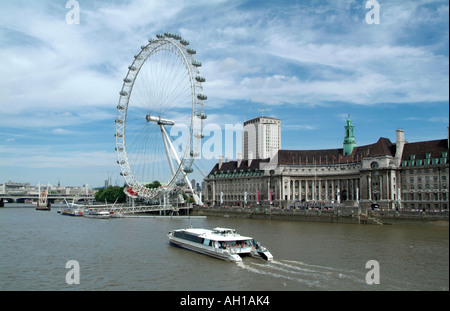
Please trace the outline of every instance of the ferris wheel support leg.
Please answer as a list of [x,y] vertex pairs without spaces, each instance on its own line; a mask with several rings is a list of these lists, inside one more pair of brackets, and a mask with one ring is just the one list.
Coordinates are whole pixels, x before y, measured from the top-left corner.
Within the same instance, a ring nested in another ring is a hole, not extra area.
[[163,135],[163,140],[165,137],[165,140],[169,146],[173,156],[179,167],[180,165],[181,167],[181,171],[187,184],[193,195],[196,204],[200,205],[204,205],[203,204],[198,196],[194,191],[191,183],[187,175],[184,171],[180,160],[177,153],[170,140],[167,134],[163,125],[160,125],[161,130]]
[[164,128],[162,124],[160,124],[160,127],[163,141],[167,158],[168,160],[172,175],[176,174],[175,173],[175,172],[171,158],[168,148],[167,143],[168,145],[167,136],[167,135]]

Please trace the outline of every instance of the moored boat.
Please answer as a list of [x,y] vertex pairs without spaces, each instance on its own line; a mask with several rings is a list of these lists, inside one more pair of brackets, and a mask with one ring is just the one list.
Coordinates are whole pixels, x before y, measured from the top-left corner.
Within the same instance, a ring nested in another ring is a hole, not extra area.
[[234,262],[238,262],[242,261],[241,256],[244,256],[248,255],[270,261],[273,260],[273,256],[267,249],[263,247],[251,237],[242,236],[235,231],[234,229],[222,228],[217,227],[212,230],[206,229],[179,229],[169,232],[168,236],[170,244],[177,246],[217,258]]
[[124,217],[122,213],[118,212],[111,211],[110,214],[110,218],[122,218]]
[[63,215],[70,216],[83,216],[83,210],[79,209],[77,209],[67,208],[63,210],[61,214]]
[[84,216],[90,218],[107,219],[111,218],[110,217],[110,213],[107,211],[100,211],[92,210],[88,210],[84,212]]

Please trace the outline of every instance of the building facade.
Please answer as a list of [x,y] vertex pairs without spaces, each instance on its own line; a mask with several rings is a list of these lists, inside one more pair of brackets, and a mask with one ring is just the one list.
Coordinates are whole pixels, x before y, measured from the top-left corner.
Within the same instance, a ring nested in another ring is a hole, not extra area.
[[[274,156],[260,159],[237,159],[237,161],[219,161],[205,179],[204,196],[203,200],[207,205],[244,206],[262,205],[286,208],[300,202],[327,204],[356,204],[364,208],[370,208],[375,203],[384,209],[431,209],[444,210],[448,209],[448,200],[449,172],[448,157],[449,139],[409,143],[404,140],[404,130],[397,130],[395,144],[386,138],[380,138],[376,143],[363,146],[356,146],[352,129],[348,131],[349,121],[346,122],[346,137],[353,136],[352,140],[344,139],[343,148],[322,150],[278,150]],[[354,145],[348,149],[349,143]]]

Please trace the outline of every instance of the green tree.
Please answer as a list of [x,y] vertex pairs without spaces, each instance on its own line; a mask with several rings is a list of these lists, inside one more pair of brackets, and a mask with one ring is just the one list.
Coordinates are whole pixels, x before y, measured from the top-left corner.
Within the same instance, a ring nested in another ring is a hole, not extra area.
[[95,197],[96,201],[101,202],[115,203],[117,199],[117,203],[122,203],[126,202],[126,196],[124,192],[123,191],[124,187],[116,186],[110,186],[105,189],[106,188],[101,188],[95,195]]
[[157,180],[153,181],[153,182],[146,185],[145,186],[145,187],[150,189],[159,188],[161,185],[162,184],[158,181]]

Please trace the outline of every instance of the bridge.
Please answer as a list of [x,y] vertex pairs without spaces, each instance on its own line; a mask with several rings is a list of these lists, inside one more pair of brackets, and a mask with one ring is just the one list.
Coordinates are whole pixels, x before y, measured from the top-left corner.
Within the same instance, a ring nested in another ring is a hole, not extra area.
[[[37,194],[0,194],[0,201],[11,200],[15,203],[19,203],[24,201],[27,200],[38,201],[39,199],[39,194],[35,193]],[[47,198],[50,202],[54,203],[55,200],[65,200],[63,199],[70,200],[75,199],[78,201],[86,201],[94,199],[94,195],[86,195],[72,194],[68,195],[62,194],[48,194]]]
[[178,214],[180,210],[184,210],[188,211],[188,210],[193,208],[191,205],[180,207],[175,206],[167,204],[165,205],[146,205],[138,206],[116,205],[107,206],[101,205],[98,206],[94,205],[87,205],[83,208],[86,210],[99,210],[117,213],[124,214],[144,213],[153,212],[168,212],[173,215]]

